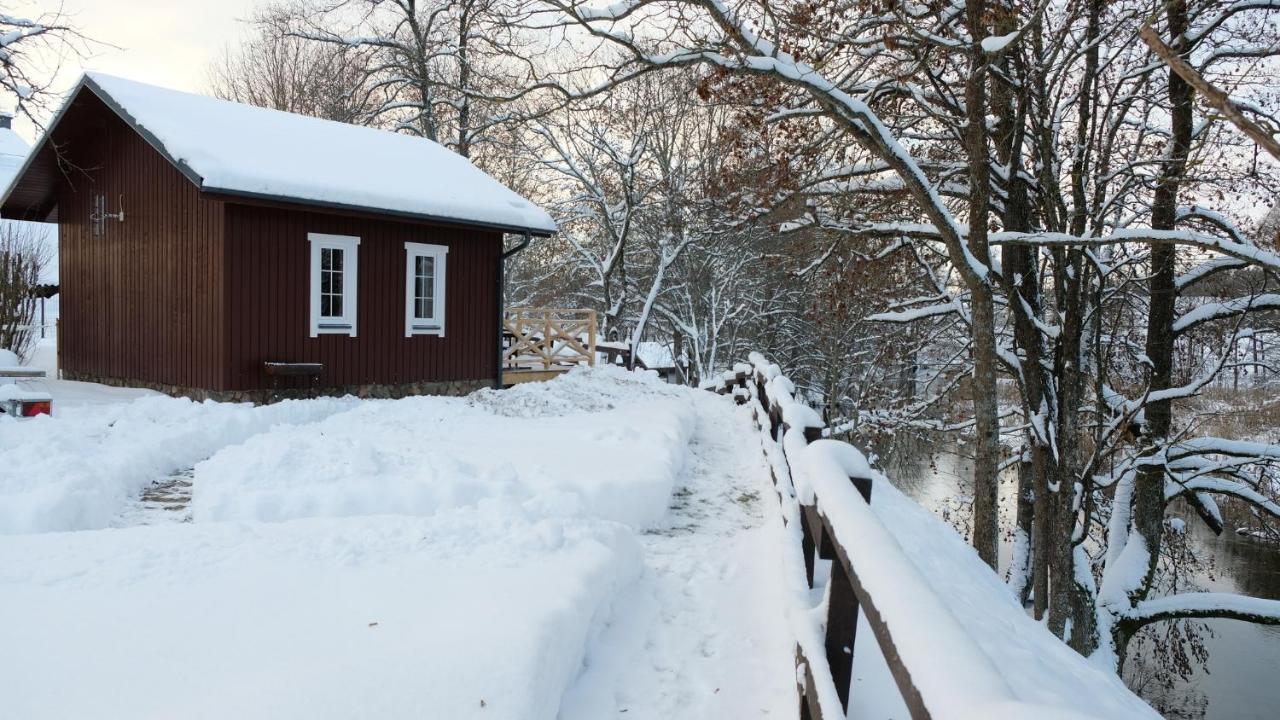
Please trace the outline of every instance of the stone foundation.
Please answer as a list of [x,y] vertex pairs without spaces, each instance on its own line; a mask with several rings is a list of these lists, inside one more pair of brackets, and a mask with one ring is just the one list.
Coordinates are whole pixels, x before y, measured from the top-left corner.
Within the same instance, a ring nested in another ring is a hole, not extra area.
[[62,379],[95,383],[117,387],[146,388],[177,397],[186,397],[197,401],[210,400],[222,402],[248,402],[264,404],[281,400],[325,396],[352,396],[375,399],[395,399],[413,396],[463,396],[482,388],[495,387],[494,379],[461,380],[434,382],[420,382],[390,385],[370,384],[312,388],[305,385],[285,387],[305,382],[307,378],[284,378],[279,389],[262,389],[219,391],[165,384],[140,380],[99,376],[88,373],[62,371]]

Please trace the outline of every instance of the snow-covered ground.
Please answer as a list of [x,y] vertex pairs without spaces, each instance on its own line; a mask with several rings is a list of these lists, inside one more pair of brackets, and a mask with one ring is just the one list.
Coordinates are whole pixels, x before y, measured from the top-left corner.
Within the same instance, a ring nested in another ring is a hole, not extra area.
[[[456,398],[373,400],[325,398],[264,406],[206,403],[79,383],[42,381],[55,400],[55,416],[0,422],[0,717],[484,718],[590,720],[597,718],[786,718],[796,714],[794,642],[818,637],[824,591],[796,588],[795,525],[784,527],[778,501],[748,410],[719,395],[665,384],[654,375],[604,367],[577,370],[554,381]],[[795,470],[803,491],[819,481],[828,516],[853,545],[891,627],[919,688],[991,710],[990,698],[1007,698],[1003,716],[1071,708],[1098,717],[1140,717],[1147,708],[1115,679],[1091,666],[1030,619],[954,531],[900,494],[848,446],[860,473],[877,477],[870,509],[856,501],[843,464],[822,470],[830,440],[813,444]],[[905,710],[868,626],[861,622],[855,650],[852,717],[902,717]],[[944,635],[969,655],[938,657],[931,644]]]
[[0,677],[5,677],[4,714],[16,717],[398,717],[497,718],[684,717],[780,717],[793,710],[793,647],[773,573],[778,545],[764,500],[769,487],[744,416],[722,398],[664,384],[652,377],[604,368],[503,392],[392,401],[321,399],[257,407],[191,401],[49,380],[56,416],[21,421],[0,417]]

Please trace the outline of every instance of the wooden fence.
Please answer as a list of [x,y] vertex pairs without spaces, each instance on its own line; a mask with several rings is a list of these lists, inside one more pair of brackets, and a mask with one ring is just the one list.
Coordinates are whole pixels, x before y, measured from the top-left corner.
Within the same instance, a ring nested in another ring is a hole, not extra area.
[[[867,609],[869,623],[880,620],[872,602],[858,582],[856,571],[843,547],[820,511],[815,497],[814,503],[801,503],[799,517],[806,582],[813,589],[816,562],[819,558],[832,560],[828,612],[824,642],[825,658],[843,712],[838,717],[844,717],[848,707],[858,617],[861,607]],[[768,393],[769,381],[762,369],[740,366],[717,382],[709,383],[706,387],[720,394],[732,395],[738,404],[753,403],[753,417],[759,430],[781,449],[784,460],[786,453],[783,441],[790,426],[783,418],[786,401],[796,402],[780,393],[773,399]],[[799,716],[803,720],[818,720],[824,717],[817,691],[818,683],[803,645],[796,647],[797,687],[800,700]],[[909,680],[909,674],[904,666],[896,670],[890,665],[914,719],[931,717]],[[805,445],[822,438],[822,425],[805,425],[797,429]],[[868,477],[851,477],[850,481],[868,504],[871,500],[872,479]],[[885,652],[886,661],[899,664],[896,653]],[[881,622],[876,634],[888,636],[888,628]],[[775,486],[779,481],[776,470],[772,475]],[[907,681],[907,687],[903,688],[900,673]]]
[[597,322],[596,311],[588,309],[529,308],[511,308],[505,314],[503,320],[504,336],[508,339],[503,354],[504,368],[534,371],[552,371],[563,370],[578,365],[595,365]]
[[[946,610],[946,599],[938,596],[869,509],[873,496],[872,471],[823,484],[808,484],[800,491],[793,470],[802,455],[812,458],[811,443],[820,442],[828,446],[817,450],[848,448],[844,443],[821,439],[825,431],[819,415],[794,397],[794,387],[778,368],[753,352],[750,364],[740,364],[720,378],[703,384],[703,388],[733,397],[737,403],[751,406],[782,506],[784,523],[798,523],[804,577],[813,590],[818,559],[830,560],[825,632],[806,641],[801,632],[796,650],[799,717],[805,720],[845,718],[848,711],[859,613],[864,615],[912,719],[972,717],[975,709],[999,706],[1010,717],[1037,716],[1048,709],[1022,703],[964,628]],[[857,544],[842,539],[827,514],[829,503],[840,507],[845,523],[851,517],[874,528],[862,528]],[[886,596],[926,599],[922,607],[908,608],[878,602],[872,588]],[[1068,708],[1054,708],[1060,715],[1078,717]],[[926,620],[929,633],[917,631]]]

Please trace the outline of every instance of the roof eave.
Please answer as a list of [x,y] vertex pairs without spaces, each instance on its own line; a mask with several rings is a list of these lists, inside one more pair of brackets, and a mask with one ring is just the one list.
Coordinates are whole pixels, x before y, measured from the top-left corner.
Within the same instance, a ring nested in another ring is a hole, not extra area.
[[39,153],[49,144],[52,133],[72,105],[76,97],[85,85],[88,78],[86,74],[75,86],[45,129],[39,140],[29,151],[19,169],[0,197],[0,209],[6,206],[14,190],[20,183]]
[[553,236],[558,230],[537,227],[473,220],[469,219],[393,210],[375,207],[294,197],[275,194],[202,186],[202,191],[208,194],[227,198],[269,202],[276,202],[315,208],[351,212],[454,226],[480,228],[514,234],[525,234],[544,238]]
[[51,142],[51,136],[82,91],[87,88],[113,112],[186,177],[199,188],[204,180],[186,163],[172,156],[158,138],[144,127],[103,89],[87,72],[68,95],[62,106],[48,125],[39,142],[31,149],[18,172],[0,199],[0,209],[6,206],[13,191],[18,185],[39,153]]

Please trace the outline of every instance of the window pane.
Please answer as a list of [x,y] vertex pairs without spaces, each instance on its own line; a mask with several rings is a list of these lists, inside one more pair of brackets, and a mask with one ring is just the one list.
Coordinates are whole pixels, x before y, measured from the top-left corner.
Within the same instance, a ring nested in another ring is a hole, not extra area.
[[428,321],[433,326],[443,321],[437,316],[436,302],[436,268],[438,255],[410,253],[412,261],[406,266],[411,274],[411,282],[409,304],[410,319],[414,321]]
[[323,294],[331,292],[331,279],[332,273],[323,269],[320,274],[320,292]]
[[343,314],[343,296],[339,295],[333,295],[331,303],[332,309],[333,311],[331,317],[341,317]]
[[322,317],[332,317],[331,306],[331,300],[332,296],[327,294],[322,294],[320,298],[320,313]]
[[334,272],[332,275],[332,292],[340,295],[343,291],[343,283],[344,273],[340,272]]
[[331,269],[332,265],[332,250],[328,248],[321,248],[321,269],[322,271]]
[[336,248],[331,250],[333,257],[333,269],[336,271],[343,271],[344,251]]

